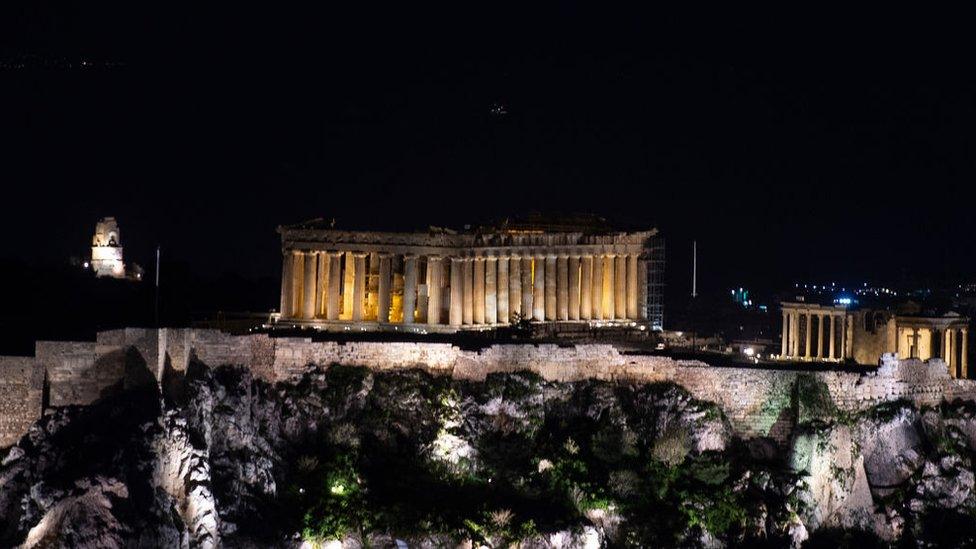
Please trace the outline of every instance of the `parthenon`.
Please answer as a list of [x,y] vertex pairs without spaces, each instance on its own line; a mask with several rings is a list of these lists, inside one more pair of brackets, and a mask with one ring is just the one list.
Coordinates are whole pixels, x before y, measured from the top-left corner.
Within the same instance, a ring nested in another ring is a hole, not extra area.
[[510,324],[514,318],[540,322],[585,322],[597,326],[624,325],[659,328],[661,315],[656,283],[660,263],[654,259],[661,241],[655,229],[620,233],[590,219],[575,226],[508,222],[501,225],[456,231],[434,228],[421,232],[404,233],[337,230],[320,220],[280,227],[283,261],[279,322],[328,330],[371,329],[408,329],[438,332],[490,328]]

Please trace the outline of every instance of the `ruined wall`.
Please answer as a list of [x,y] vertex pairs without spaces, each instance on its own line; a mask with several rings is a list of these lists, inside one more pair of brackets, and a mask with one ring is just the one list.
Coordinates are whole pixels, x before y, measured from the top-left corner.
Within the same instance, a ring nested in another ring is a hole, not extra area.
[[[531,371],[550,381],[570,382],[591,379],[628,383],[674,382],[699,399],[716,403],[725,413],[737,434],[745,438],[768,437],[783,441],[789,437],[798,416],[804,412],[797,390],[820,392],[840,411],[859,411],[884,401],[906,399],[923,406],[957,398],[976,400],[976,381],[950,379],[941,359],[899,361],[889,355],[877,371],[867,374],[810,370],[806,371],[713,367],[699,361],[677,361],[666,357],[622,354],[612,345],[497,344],[481,350],[464,350],[449,343],[312,341],[306,338],[274,338],[264,334],[233,336],[213,330],[179,329],[126,329],[99,333],[96,343],[37,342],[36,358],[0,359],[0,365],[9,363],[27,371],[47,372],[51,405],[89,404],[126,381],[136,372],[147,372],[165,387],[177,386],[188,368],[195,362],[210,366],[236,365],[249,368],[257,378],[273,383],[298,379],[310,366],[351,365],[379,370],[417,368],[460,379],[479,380],[494,372]],[[21,382],[11,381],[9,390],[0,385],[3,398],[1,413],[12,409],[8,432],[16,431],[26,417],[39,417],[41,400]],[[10,376],[10,380],[24,379],[25,373]]]
[[51,406],[86,405],[120,388],[126,379],[126,372],[144,368],[149,374],[158,379],[160,355],[158,351],[160,339],[165,337],[165,330],[127,328],[97,333],[96,342],[56,342],[40,341],[35,344],[35,361],[47,374]]
[[853,351],[855,363],[871,365],[876,363],[878,357],[887,352],[891,352],[895,349],[896,339],[895,321],[893,315],[882,311],[864,310],[862,311],[854,311],[852,315]]
[[0,357],[0,448],[13,444],[25,433],[30,425],[40,417],[42,407],[44,371],[36,366],[34,360],[29,357]]

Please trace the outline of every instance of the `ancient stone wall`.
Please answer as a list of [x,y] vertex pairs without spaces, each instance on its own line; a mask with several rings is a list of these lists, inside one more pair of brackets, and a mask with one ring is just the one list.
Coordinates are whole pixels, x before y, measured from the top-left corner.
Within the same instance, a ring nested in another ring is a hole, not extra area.
[[13,444],[25,433],[30,425],[40,417],[42,406],[44,371],[36,365],[34,359],[29,357],[0,357],[0,448]]
[[832,371],[713,367],[699,361],[677,361],[666,357],[620,353],[613,345],[498,344],[479,350],[465,350],[447,343],[313,341],[307,338],[276,338],[264,334],[233,336],[213,330],[179,329],[126,329],[99,333],[96,343],[37,342],[35,358],[1,358],[0,365],[14,369],[9,381],[0,386],[2,425],[9,425],[7,441],[27,417],[39,417],[41,399],[24,387],[26,372],[47,372],[51,405],[87,404],[106,394],[136,372],[150,372],[164,387],[181,377],[194,361],[209,366],[235,365],[250,368],[255,377],[274,383],[296,379],[311,366],[350,365],[380,370],[416,368],[465,380],[480,380],[494,372],[531,371],[550,381],[569,382],[594,379],[625,383],[674,382],[699,399],[716,403],[725,413],[737,434],[745,438],[768,437],[783,441],[788,438],[809,394],[821,392],[833,408],[851,413],[885,401],[904,399],[924,406],[958,398],[976,400],[976,381],[950,379],[942,361],[897,360],[887,355],[878,371],[865,374]]
[[35,344],[35,359],[39,367],[46,371],[49,388],[49,404],[53,406],[64,406],[76,404],[88,404],[99,397],[102,390],[122,379],[121,358],[99,348],[96,342],[54,342],[40,341]]

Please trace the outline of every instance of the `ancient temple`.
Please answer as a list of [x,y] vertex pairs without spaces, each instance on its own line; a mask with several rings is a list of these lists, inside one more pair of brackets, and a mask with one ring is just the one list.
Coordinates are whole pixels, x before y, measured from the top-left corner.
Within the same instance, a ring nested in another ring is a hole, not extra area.
[[491,329],[521,318],[540,323],[583,322],[596,326],[623,325],[655,329],[661,326],[659,285],[663,262],[663,243],[655,229],[627,232],[611,230],[602,219],[589,218],[581,220],[506,222],[497,225],[456,231],[436,228],[406,233],[337,230],[321,220],[280,227],[283,261],[279,323],[330,330],[379,329],[444,332],[468,329]]
[[822,304],[807,302],[785,302],[781,304],[783,317],[780,359],[790,360],[827,361],[849,361],[863,365],[876,365],[884,353],[896,353],[899,357],[920,359],[943,358],[952,377],[968,378],[968,331],[969,319],[951,311],[938,314],[910,308],[899,310],[856,308],[840,304]]

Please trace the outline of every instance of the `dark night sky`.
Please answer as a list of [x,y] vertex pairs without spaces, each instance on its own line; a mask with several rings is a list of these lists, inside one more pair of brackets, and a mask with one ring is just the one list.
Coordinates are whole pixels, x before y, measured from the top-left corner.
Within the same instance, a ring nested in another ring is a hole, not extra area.
[[[340,226],[410,228],[431,224],[460,225],[532,210],[587,211],[661,227],[668,239],[671,291],[685,292],[691,238],[698,238],[703,287],[768,286],[810,278],[880,280],[969,278],[976,269],[973,216],[976,104],[971,32],[946,23],[962,16],[854,17],[848,13],[711,14],[711,21],[657,13],[598,13],[565,5],[532,11],[488,3],[470,11],[393,12],[371,3],[368,13],[288,9],[271,2],[258,9],[130,2],[80,3],[22,2],[0,6],[0,51],[6,64],[27,62],[27,69],[0,69],[0,171],[3,183],[3,256],[53,262],[84,253],[97,217],[119,217],[128,256],[147,262],[155,243],[207,274],[234,270],[248,276],[274,275],[280,267],[275,226],[314,217],[336,217]],[[93,68],[70,68],[52,60],[91,61]],[[494,102],[507,106],[508,115],[494,117],[489,110]]]

